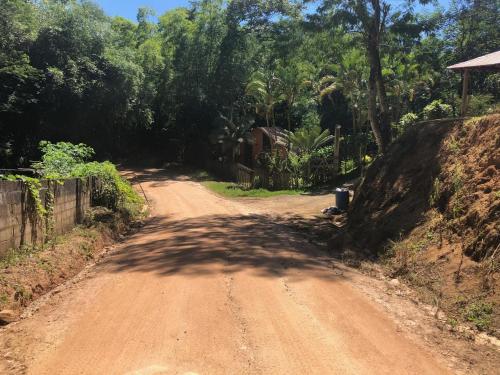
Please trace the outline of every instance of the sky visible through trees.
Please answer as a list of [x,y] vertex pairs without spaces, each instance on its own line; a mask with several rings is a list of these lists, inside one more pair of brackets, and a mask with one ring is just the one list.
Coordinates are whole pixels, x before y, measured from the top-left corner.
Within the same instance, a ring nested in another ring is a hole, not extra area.
[[[130,0],[126,1],[112,0],[96,0],[95,2],[101,6],[108,15],[113,16],[121,16],[132,20],[136,20],[137,14],[137,9],[141,7],[149,7],[155,11],[157,15],[163,14],[164,12],[177,7],[184,7],[189,6],[189,0]],[[407,3],[406,0],[392,0],[388,2],[397,7],[403,7]],[[446,9],[450,6],[451,0],[438,0],[439,5]],[[313,12],[317,6],[322,2],[317,0],[308,6],[308,12]],[[422,8],[427,10],[427,7]]]
[[[38,147],[39,141],[85,143],[94,148],[99,159],[116,159],[147,152],[160,154],[165,159],[194,163],[206,160],[233,159],[239,155],[237,145],[249,129],[258,126],[276,126],[312,138],[327,130],[331,135],[338,124],[342,127],[342,160],[346,165],[357,166],[381,152],[404,130],[430,113],[456,115],[460,102],[461,76],[446,69],[448,65],[500,49],[497,0],[452,0],[444,11],[424,0],[399,2],[380,0],[325,0],[321,1],[277,0],[195,0],[186,6],[165,11],[152,1],[145,4],[157,7],[156,15],[143,6],[131,12],[132,2],[109,2],[104,10],[96,2],[73,0],[51,0],[43,1],[5,0],[0,3],[0,138],[0,167],[26,166],[40,158]],[[472,85],[471,114],[483,113],[499,101],[499,74],[475,74]]]

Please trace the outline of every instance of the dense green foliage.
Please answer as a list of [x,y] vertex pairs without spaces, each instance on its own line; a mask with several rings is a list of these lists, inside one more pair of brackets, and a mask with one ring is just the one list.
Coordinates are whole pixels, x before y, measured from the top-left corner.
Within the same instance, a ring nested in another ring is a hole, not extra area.
[[[108,161],[104,162],[89,161],[94,154],[94,150],[90,147],[84,144],[73,145],[67,142],[60,142],[55,144],[43,140],[40,144],[40,150],[42,153],[41,161],[33,164],[43,179],[57,179],[74,178],[97,177],[99,180],[99,184],[96,188],[93,199],[95,204],[107,207],[116,211],[119,210],[132,217],[138,215],[142,209],[143,201],[127,180],[121,177],[114,164]],[[22,179],[26,181],[26,176]]]
[[42,156],[41,161],[33,164],[33,167],[37,170],[39,174],[48,179],[67,178],[73,176],[73,172],[78,165],[82,164],[91,159],[94,155],[94,149],[83,144],[75,145],[68,142],[60,142],[55,144],[46,141],[42,141],[39,146]]
[[291,146],[291,150],[296,150],[297,153],[302,154],[309,154],[325,145],[333,140],[333,137],[328,129],[322,130],[319,125],[314,125],[310,127],[304,127],[297,129],[294,133],[290,132],[288,136],[288,140]]
[[95,203],[115,210],[121,210],[133,216],[139,214],[143,204],[143,200],[127,181],[121,177],[114,164],[108,161],[99,163],[97,162],[84,163],[76,165],[72,172],[73,177],[88,177],[93,176],[98,178],[101,185],[97,195],[94,197]]
[[447,118],[451,116],[453,112],[453,110],[451,106],[447,104],[443,104],[441,100],[436,100],[429,104],[430,105],[425,106],[422,112],[423,117],[425,120],[429,120],[443,118]]
[[394,129],[397,136],[401,135],[409,128],[416,125],[416,124],[419,120],[419,116],[413,112],[409,112],[402,116],[397,125],[395,125]]
[[[107,17],[96,4],[86,0],[1,0],[0,6],[0,166],[11,167],[29,165],[30,160],[40,160],[39,140],[91,144],[99,158],[137,157],[141,151],[156,153],[167,159],[201,163],[221,151],[213,142],[215,132],[231,144],[222,151],[235,156],[242,131],[249,126],[278,126],[293,131],[303,126],[318,126],[333,133],[335,125],[342,125],[344,159],[360,164],[366,154],[375,154],[391,137],[391,124],[396,125],[406,112],[421,113],[426,106],[437,99],[450,106],[453,114],[457,114],[460,90],[460,76],[445,69],[447,65],[500,49],[497,0],[455,0],[447,11],[435,9],[419,15],[414,0],[402,5],[386,1],[323,0],[311,9],[311,1],[287,0],[194,0],[188,8],[177,8],[157,17],[147,8],[139,9],[136,23],[120,17]],[[499,99],[499,74],[473,74],[472,92],[488,95],[471,100],[475,113],[486,110]],[[234,130],[220,131],[220,114],[234,124]],[[51,172],[66,174],[56,164]]]
[[[83,144],[74,145],[68,142],[53,143],[46,141],[40,141],[41,162],[32,163],[39,177],[31,177],[13,174],[5,175],[0,175],[0,179],[11,181],[23,181],[22,187],[25,195],[24,208],[32,229],[32,238],[36,238],[39,225],[43,232],[43,245],[54,239],[55,218],[54,213],[54,204],[58,185],[63,183],[62,179],[94,177],[91,184],[93,204],[106,207],[118,213],[120,217],[126,220],[133,220],[139,218],[143,213],[144,201],[126,180],[121,177],[114,164],[107,162],[89,162],[95,151],[90,147]],[[7,264],[18,259],[17,251],[21,251],[20,256],[28,255],[33,252],[33,246],[22,247],[15,252],[9,252],[7,256]],[[25,221],[20,226],[25,227]]]

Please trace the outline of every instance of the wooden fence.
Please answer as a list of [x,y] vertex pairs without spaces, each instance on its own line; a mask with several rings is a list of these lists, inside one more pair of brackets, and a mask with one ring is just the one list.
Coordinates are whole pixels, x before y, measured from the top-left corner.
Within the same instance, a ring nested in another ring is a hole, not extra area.
[[251,189],[254,185],[255,172],[251,169],[241,164],[237,163],[235,167],[236,173],[236,180],[237,184],[244,188],[249,189]]
[[255,181],[256,173],[255,171],[239,163],[230,163],[228,162],[224,163],[216,161],[206,161],[206,167],[210,172],[223,179],[233,181],[243,188],[247,189],[251,189],[254,185]]

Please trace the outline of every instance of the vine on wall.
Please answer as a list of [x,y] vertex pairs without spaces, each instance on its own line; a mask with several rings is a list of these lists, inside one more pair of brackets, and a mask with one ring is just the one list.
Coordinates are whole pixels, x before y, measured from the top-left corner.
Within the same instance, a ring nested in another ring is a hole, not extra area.
[[40,225],[42,226],[45,242],[53,238],[55,225],[54,211],[55,193],[58,185],[63,183],[61,181],[53,180],[47,180],[47,188],[44,190],[41,179],[20,175],[8,175],[1,178],[8,181],[22,181],[22,212],[23,218],[21,224],[21,245],[24,245],[27,220],[28,218],[31,228],[31,241],[34,245],[38,238],[38,230]]

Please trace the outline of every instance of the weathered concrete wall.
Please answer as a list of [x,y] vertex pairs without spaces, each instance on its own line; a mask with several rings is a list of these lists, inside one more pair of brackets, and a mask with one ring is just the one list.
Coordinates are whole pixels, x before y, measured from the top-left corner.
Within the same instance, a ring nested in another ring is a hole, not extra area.
[[[40,196],[45,207],[53,206],[53,216],[46,219],[37,218],[36,215],[30,215],[30,211],[33,207],[30,203],[29,193],[24,183],[20,181],[0,181],[0,257],[4,255],[7,250],[25,245],[40,243],[46,240],[47,228],[53,227],[53,234],[57,235],[65,233],[83,221],[85,210],[91,206],[92,180],[90,178],[82,180],[78,179],[65,180],[63,184],[52,182],[43,181]],[[48,191],[53,192],[54,202],[50,205]]]

